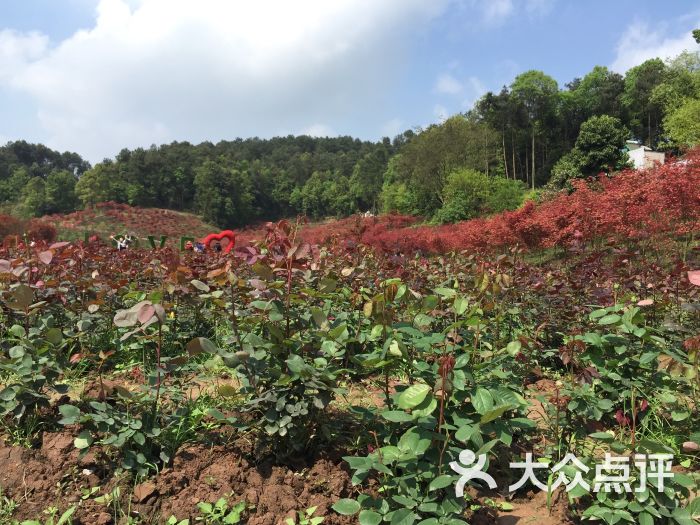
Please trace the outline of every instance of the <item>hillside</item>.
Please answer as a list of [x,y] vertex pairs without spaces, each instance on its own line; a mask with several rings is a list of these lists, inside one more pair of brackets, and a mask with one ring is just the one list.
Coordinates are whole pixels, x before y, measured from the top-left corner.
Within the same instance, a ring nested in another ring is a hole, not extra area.
[[65,214],[44,215],[41,219],[54,225],[58,232],[58,237],[62,239],[81,238],[85,233],[96,234],[103,238],[107,238],[113,234],[128,233],[141,237],[152,235],[163,235],[177,237],[190,235],[200,237],[212,232],[218,232],[219,228],[207,224],[196,215],[177,211],[155,208],[140,208],[112,202],[105,202],[88,209]]
[[[604,176],[574,182],[577,191],[553,194],[541,202],[528,201],[518,209],[448,225],[421,224],[418,218],[405,215],[355,216],[339,220],[304,225],[299,232],[301,239],[313,244],[367,245],[389,253],[445,253],[464,250],[484,252],[519,247],[529,249],[575,246],[606,240],[617,241],[627,239],[657,239],[677,236],[684,237],[700,230],[700,148],[688,152],[684,158],[644,171],[626,170],[612,177]],[[238,244],[262,238],[266,232],[259,229],[240,232]]]

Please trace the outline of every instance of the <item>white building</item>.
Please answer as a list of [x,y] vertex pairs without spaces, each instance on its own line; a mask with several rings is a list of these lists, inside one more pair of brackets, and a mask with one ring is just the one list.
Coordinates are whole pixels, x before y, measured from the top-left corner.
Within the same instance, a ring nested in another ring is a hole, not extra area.
[[665,164],[665,154],[662,152],[657,152],[646,146],[640,144],[634,141],[627,141],[626,145],[627,147],[629,157],[633,164],[636,170],[650,168],[657,164]]

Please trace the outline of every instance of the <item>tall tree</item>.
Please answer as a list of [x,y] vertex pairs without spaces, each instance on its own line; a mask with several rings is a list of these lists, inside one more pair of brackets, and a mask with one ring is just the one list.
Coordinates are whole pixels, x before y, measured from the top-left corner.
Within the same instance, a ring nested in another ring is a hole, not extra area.
[[[548,133],[555,121],[558,99],[558,85],[556,80],[540,71],[530,70],[516,77],[511,86],[511,91],[516,100],[524,107],[527,113],[531,137],[531,146],[530,150],[531,160],[531,187],[535,188],[537,177],[537,165],[536,161],[537,153],[537,136],[541,133]],[[546,159],[546,149],[542,157]]]
[[195,201],[198,211],[204,219],[222,227],[240,226],[249,223],[253,217],[253,203],[252,184],[248,173],[228,166],[223,159],[219,161],[209,160],[205,161],[196,171],[194,184],[195,188]]
[[658,130],[662,115],[660,106],[652,98],[652,94],[655,88],[665,80],[666,67],[662,59],[654,58],[630,69],[625,75],[625,90],[623,94],[623,102],[630,113],[630,125],[634,134],[650,147],[654,147],[658,136]]

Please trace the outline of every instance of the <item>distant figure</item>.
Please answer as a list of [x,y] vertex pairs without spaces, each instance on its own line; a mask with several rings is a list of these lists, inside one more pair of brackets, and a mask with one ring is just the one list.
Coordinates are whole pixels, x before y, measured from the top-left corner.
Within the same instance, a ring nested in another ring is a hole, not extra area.
[[109,237],[115,242],[118,251],[126,250],[130,246],[133,241],[132,236],[128,235],[121,235],[116,237],[113,235]]

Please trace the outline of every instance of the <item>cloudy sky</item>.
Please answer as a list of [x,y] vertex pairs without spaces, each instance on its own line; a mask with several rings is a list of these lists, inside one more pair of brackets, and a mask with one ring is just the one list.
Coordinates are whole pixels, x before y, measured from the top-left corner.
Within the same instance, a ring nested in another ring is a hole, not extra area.
[[670,57],[685,49],[698,49],[689,31],[700,26],[700,6],[696,0],[585,0],[0,0],[0,143],[19,138],[44,143],[56,149],[76,151],[94,162],[116,155],[120,149],[183,140],[195,142],[254,136],[266,137],[289,134],[346,135],[375,139],[429,123],[467,109],[487,90],[497,90],[526,69],[540,69],[556,78],[561,86],[600,63],[621,72],[653,56]]

